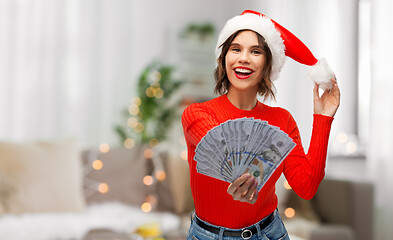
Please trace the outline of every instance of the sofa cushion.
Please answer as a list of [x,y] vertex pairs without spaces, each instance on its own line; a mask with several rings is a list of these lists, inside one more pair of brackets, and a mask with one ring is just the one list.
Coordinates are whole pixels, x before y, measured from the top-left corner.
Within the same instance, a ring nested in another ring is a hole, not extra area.
[[349,224],[351,220],[350,216],[351,212],[351,206],[353,202],[350,189],[350,182],[343,180],[332,180],[326,179],[322,181],[318,189],[318,194],[311,200],[322,221],[325,222],[332,223],[332,222],[340,224]]
[[277,182],[276,187],[276,194],[279,200],[278,207],[280,213],[284,219],[286,218],[285,214],[285,210],[289,207],[295,209],[295,217],[300,217],[308,221],[313,221],[311,222],[320,223],[320,219],[313,206],[312,205],[311,201],[305,200],[301,198],[291,189],[287,189],[284,187],[285,177],[282,175]]
[[29,212],[51,212],[80,211],[84,209],[85,205],[82,189],[82,171],[79,154],[79,150],[76,140],[67,140],[26,143],[13,143],[0,141],[0,214],[9,213],[17,214]]
[[313,207],[312,201],[303,199],[298,196],[293,190],[290,190],[289,194],[288,195],[287,206],[293,208],[295,211],[295,216],[297,217],[301,217],[309,221],[315,222],[317,223],[321,221],[320,217],[318,215],[314,206]]
[[[147,186],[143,185],[143,178],[147,173],[147,163],[143,155],[143,147],[137,144],[133,149],[119,148],[112,149],[105,153],[103,153],[97,150],[90,150],[82,152],[82,159],[85,170],[85,195],[88,203],[112,201],[119,201],[131,205],[140,206],[146,199],[148,192]],[[102,168],[96,170],[92,168],[92,165],[95,160],[100,160],[102,164]],[[108,188],[107,192],[102,193],[98,191],[98,186],[103,183],[107,184]]]

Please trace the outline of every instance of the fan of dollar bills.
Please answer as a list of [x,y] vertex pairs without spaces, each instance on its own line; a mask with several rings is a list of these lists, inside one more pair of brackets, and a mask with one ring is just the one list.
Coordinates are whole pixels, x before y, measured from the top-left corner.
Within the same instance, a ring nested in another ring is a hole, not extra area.
[[214,178],[229,182],[232,182],[243,174],[247,172],[256,178],[258,184],[257,189],[259,192],[272,174],[296,145],[288,135],[277,127],[268,124],[267,122],[251,118],[239,118],[241,119],[229,120],[213,128],[204,136],[196,147],[194,160],[196,160],[197,164],[196,168],[198,172]]

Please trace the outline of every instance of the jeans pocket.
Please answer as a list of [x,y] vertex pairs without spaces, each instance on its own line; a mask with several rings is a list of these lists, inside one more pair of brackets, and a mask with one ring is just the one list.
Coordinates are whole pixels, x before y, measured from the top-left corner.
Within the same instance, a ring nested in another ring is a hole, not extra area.
[[190,240],[191,240],[193,236],[193,231],[194,225],[192,222],[191,224],[188,231],[187,238],[185,239]]
[[219,239],[213,236],[207,235],[206,235],[202,233],[195,231],[193,232],[187,236],[187,240],[212,240]]
[[269,234],[269,236],[263,235],[265,236],[261,239],[264,240],[289,240],[289,236],[288,233],[283,234],[285,235],[280,236],[280,234],[278,233],[274,234]]
[[214,233],[209,232],[206,230],[200,227],[193,222],[191,225],[190,229],[187,236],[187,240],[213,240],[218,239]]
[[193,235],[191,239],[194,240],[202,240]]
[[276,213],[277,214],[271,224],[268,225],[264,230],[264,232],[268,240],[285,240],[289,239],[289,237],[286,229],[283,222],[282,221],[281,217]]
[[289,240],[289,236],[288,233],[285,233],[286,234],[282,237],[278,239],[280,240]]

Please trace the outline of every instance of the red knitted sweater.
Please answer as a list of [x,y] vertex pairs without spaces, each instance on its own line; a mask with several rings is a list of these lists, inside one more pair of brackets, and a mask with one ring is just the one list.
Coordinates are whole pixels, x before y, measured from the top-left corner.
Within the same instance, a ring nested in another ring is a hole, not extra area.
[[[228,100],[228,96],[224,95],[206,102],[193,104],[186,108],[182,116],[182,123],[188,150],[188,158],[191,188],[194,201],[196,214],[203,220],[215,225],[236,229],[249,226],[259,221],[274,211],[277,207],[278,201],[275,192],[275,185],[282,172],[285,176],[293,190],[301,197],[305,199],[310,199],[314,196],[323,177],[324,173],[330,129],[333,118],[314,114],[313,129],[310,145],[307,156],[304,152],[296,123],[289,112],[281,108],[268,106],[258,101],[257,105],[251,110],[242,110],[237,108]],[[273,174],[259,193],[256,203],[252,204],[233,200],[232,196],[227,193],[228,183],[196,172],[196,162],[194,158],[196,146],[204,135],[212,128],[230,119],[242,118],[243,117],[253,117],[257,119],[266,120],[271,125],[275,125],[288,134],[297,145]]]

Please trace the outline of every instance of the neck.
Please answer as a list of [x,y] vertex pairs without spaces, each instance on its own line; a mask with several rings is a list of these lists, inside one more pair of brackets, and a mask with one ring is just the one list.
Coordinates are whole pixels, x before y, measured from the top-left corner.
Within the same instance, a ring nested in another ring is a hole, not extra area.
[[240,109],[245,110],[251,110],[256,106],[257,102],[257,94],[255,93],[233,91],[232,92],[230,88],[227,94],[227,96],[228,100],[235,106]]

